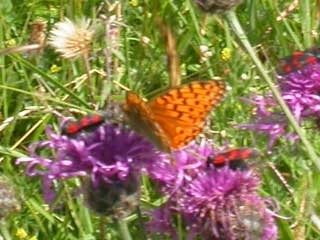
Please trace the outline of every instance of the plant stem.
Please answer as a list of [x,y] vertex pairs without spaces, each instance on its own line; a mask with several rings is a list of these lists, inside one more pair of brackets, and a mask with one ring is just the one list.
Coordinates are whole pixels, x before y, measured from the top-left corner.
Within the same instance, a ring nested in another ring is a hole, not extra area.
[[105,229],[107,220],[106,216],[101,216],[100,218],[100,222],[99,226],[100,230],[100,240],[104,240],[106,239],[105,236],[106,234]]
[[[4,220],[0,220],[0,233],[1,233],[3,238],[7,240],[11,240],[12,239],[9,232],[5,222]],[[1,234],[0,236],[1,238]]]
[[93,97],[95,93],[94,92],[94,88],[93,83],[91,78],[90,67],[89,59],[89,55],[87,53],[83,55],[83,60],[85,65],[86,75],[87,73],[87,78],[89,93],[89,97],[92,103],[93,103],[93,99],[94,99]]
[[235,33],[238,37],[257,67],[258,70],[263,78],[269,86],[275,98],[284,112],[288,119],[291,124],[300,138],[306,149],[311,159],[320,171],[320,161],[313,148],[311,144],[306,137],[304,130],[299,126],[295,119],[290,110],[282,98],[281,95],[273,83],[266,70],[265,70],[263,65],[255,53],[255,52],[241,26],[237,17],[233,11],[229,11],[226,16],[232,26]]
[[128,226],[125,220],[121,219],[119,219],[118,222],[119,230],[123,240],[132,240],[132,238],[129,231]]

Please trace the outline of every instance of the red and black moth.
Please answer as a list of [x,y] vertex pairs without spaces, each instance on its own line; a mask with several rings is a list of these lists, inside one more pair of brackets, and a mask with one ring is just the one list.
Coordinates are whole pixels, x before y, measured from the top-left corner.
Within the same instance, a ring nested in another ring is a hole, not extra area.
[[230,169],[236,170],[237,169],[243,170],[247,169],[247,165],[245,161],[246,160],[252,158],[258,157],[260,155],[258,151],[254,149],[250,148],[235,148],[237,149],[233,149],[211,156],[210,155],[207,159],[207,166],[213,165],[216,168],[220,168],[225,166],[228,165]]
[[64,135],[71,136],[75,135],[84,130],[86,130],[94,128],[100,125],[105,122],[106,116],[100,115],[90,115],[84,117],[78,121],[68,123],[64,126],[62,128],[61,133]]
[[285,75],[299,70],[310,64],[314,64],[318,62],[320,62],[320,48],[314,47],[303,51],[297,51],[293,53],[293,55],[285,57],[280,59],[279,62],[277,69],[277,73],[281,75]]

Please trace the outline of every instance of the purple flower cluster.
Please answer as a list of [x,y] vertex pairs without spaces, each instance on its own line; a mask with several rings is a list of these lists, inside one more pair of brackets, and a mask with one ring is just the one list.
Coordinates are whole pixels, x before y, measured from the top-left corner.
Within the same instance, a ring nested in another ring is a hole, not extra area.
[[[74,138],[54,133],[49,127],[47,131],[48,140],[32,144],[29,149],[30,156],[21,158],[17,160],[17,164],[27,163],[26,173],[30,176],[42,175],[45,200],[51,202],[55,196],[54,191],[51,190],[53,181],[57,179],[65,179],[77,176],[83,177],[85,184],[89,190],[87,194],[87,199],[97,202],[105,202],[107,209],[124,194],[120,193],[117,194],[108,202],[99,199],[107,195],[110,196],[111,189],[118,189],[126,193],[131,194],[138,190],[140,173],[143,166],[160,158],[154,147],[148,141],[131,131],[109,124],[104,124],[92,132],[86,134],[82,134]],[[93,199],[93,192],[98,196],[98,200]],[[96,209],[99,213],[102,207],[97,205]],[[94,205],[89,202],[89,206]]]
[[200,146],[192,146],[184,150],[175,152],[169,161],[156,162],[148,170],[150,175],[154,180],[158,181],[162,192],[170,196],[166,204],[151,212],[152,219],[149,223],[149,230],[153,232],[164,233],[170,234],[173,239],[177,239],[177,233],[174,226],[175,215],[180,214],[187,230],[189,231],[187,239],[193,239],[199,236],[203,239],[277,239],[277,229],[271,212],[267,208],[267,200],[260,197],[257,193],[260,181],[257,175],[252,170],[232,170],[228,166],[218,169],[207,167],[205,159],[209,156],[218,152],[210,147],[203,144]]
[[150,213],[153,218],[148,224],[150,232],[166,233],[177,239],[177,227],[174,221],[179,214],[188,232],[188,239],[193,239],[199,236],[203,239],[276,239],[277,231],[272,212],[267,208],[268,200],[256,194],[261,180],[252,170],[232,170],[227,166],[217,169],[213,165],[209,167],[206,161],[208,157],[216,154],[221,151],[212,148],[205,142],[199,145],[192,145],[185,149],[166,155],[159,153],[148,141],[131,131],[106,123],[92,132],[79,135],[73,138],[55,133],[48,127],[47,132],[48,140],[32,144],[29,150],[31,156],[18,159],[17,164],[27,163],[26,173],[31,176],[39,175],[43,177],[45,196],[48,202],[54,198],[53,181],[60,179],[66,179],[76,176],[82,179],[84,193],[89,207],[97,213],[104,215],[110,215],[116,218],[122,218],[129,215],[139,204],[140,172],[144,172],[157,182],[162,194],[168,196],[168,200],[164,205]]
[[[285,75],[278,75],[279,83],[279,89],[280,87],[282,97],[289,107],[298,123],[301,124],[303,119],[318,119],[320,116],[320,63],[316,63],[307,65],[303,68]],[[257,108],[255,119],[249,124],[238,125],[237,127],[244,129],[250,129],[267,134],[270,138],[268,148],[270,149],[277,140],[282,136],[291,140],[297,140],[297,136],[288,132],[288,128],[289,124],[284,114],[283,114],[276,101],[270,93],[263,96],[259,95],[252,96],[252,99],[243,100],[253,105]]]

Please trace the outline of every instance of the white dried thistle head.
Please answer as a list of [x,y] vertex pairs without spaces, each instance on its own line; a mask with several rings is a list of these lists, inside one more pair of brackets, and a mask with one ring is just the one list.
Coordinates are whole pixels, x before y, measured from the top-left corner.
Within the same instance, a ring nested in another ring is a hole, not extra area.
[[82,19],[76,23],[73,22],[65,17],[65,20],[61,22],[55,23],[54,28],[50,31],[49,40],[49,44],[56,49],[56,53],[57,52],[64,58],[73,58],[82,55],[87,55],[90,49],[90,45],[94,34],[94,31],[92,27],[90,19]]

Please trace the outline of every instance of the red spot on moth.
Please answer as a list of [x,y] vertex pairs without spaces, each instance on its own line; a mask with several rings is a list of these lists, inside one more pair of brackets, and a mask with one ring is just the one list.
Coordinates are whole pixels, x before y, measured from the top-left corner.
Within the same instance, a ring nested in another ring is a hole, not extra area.
[[317,62],[317,58],[313,56],[309,56],[306,60],[307,63],[309,64],[313,64]]
[[283,66],[283,69],[285,73],[288,73],[292,72],[292,67],[289,65],[287,64]]
[[73,123],[69,125],[66,130],[67,134],[72,134],[77,133],[80,129],[78,124],[74,123]]
[[297,51],[293,53],[293,56],[296,57],[300,57],[304,55],[304,52],[298,51]]

